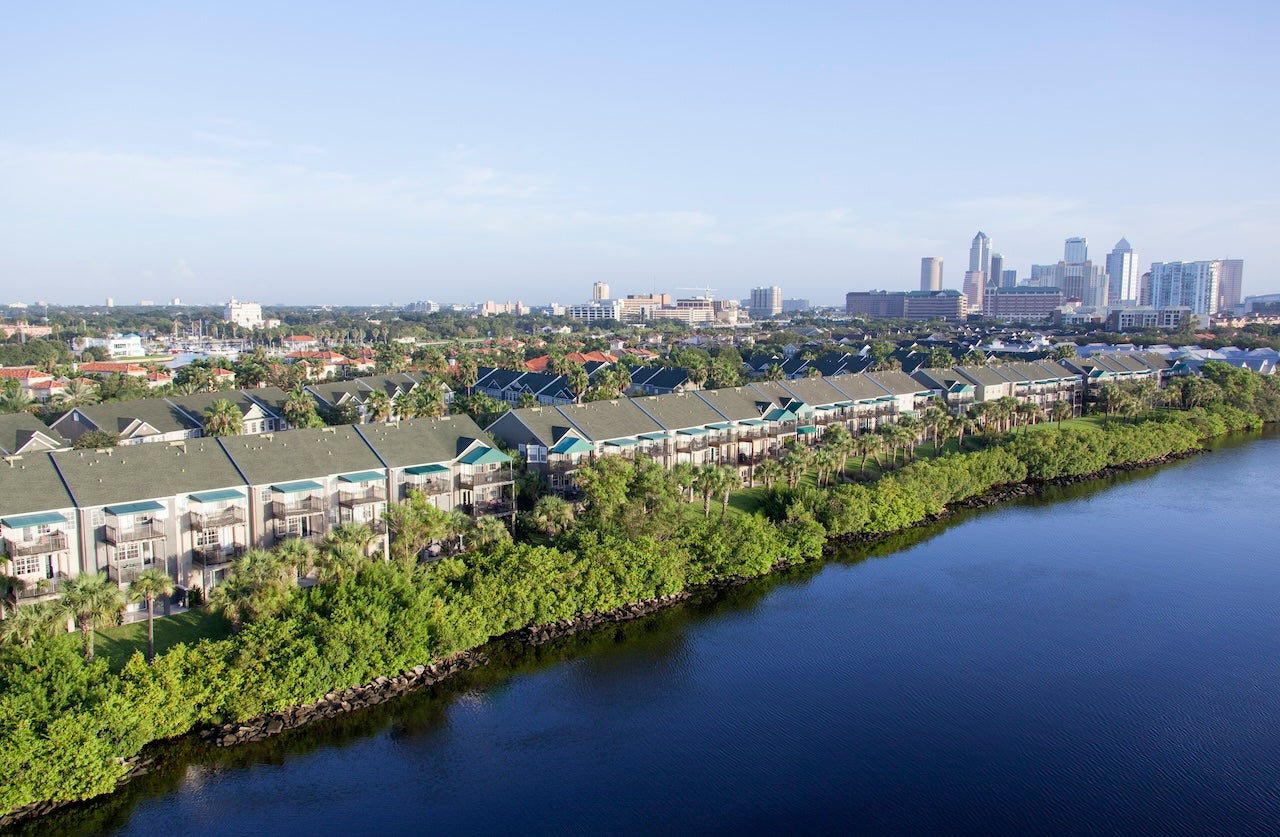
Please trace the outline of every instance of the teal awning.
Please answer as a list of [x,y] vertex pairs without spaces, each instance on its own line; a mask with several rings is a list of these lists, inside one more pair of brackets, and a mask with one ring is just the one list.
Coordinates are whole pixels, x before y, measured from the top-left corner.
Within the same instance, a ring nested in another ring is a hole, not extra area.
[[817,433],[817,426],[807,425],[805,426],[801,426],[796,429],[797,434],[802,435],[807,435]]
[[196,493],[188,495],[189,499],[199,503],[210,503],[233,500],[244,500],[246,495],[242,491],[235,489],[223,489]]
[[879,402],[887,402],[896,401],[896,396],[892,395],[884,396],[875,399]]
[[764,416],[765,421],[770,422],[782,422],[793,421],[797,419],[797,415],[793,412],[787,409],[779,408],[775,408]]
[[663,441],[667,438],[667,434],[664,431],[659,433],[647,433],[639,435],[641,439],[652,441]]
[[148,512],[163,511],[165,507],[161,503],[154,501],[142,501],[138,502],[105,507],[104,511],[108,514],[117,517],[126,516]]
[[722,431],[732,429],[733,425],[727,422],[721,422],[723,423],[718,423],[706,425],[707,429]]
[[836,411],[840,409],[837,405],[823,405],[815,408],[817,410],[825,412]]
[[854,406],[854,402],[850,401],[840,401],[842,402],[837,402],[835,406],[842,408],[849,408]]
[[360,484],[378,481],[385,479],[385,475],[379,471],[365,471],[352,474],[342,475],[338,477],[339,482]]
[[768,422],[762,419],[746,419],[741,422],[742,425],[756,427],[768,425]]
[[703,428],[687,428],[685,429],[681,429],[677,431],[677,435],[698,436],[704,436],[708,434],[707,430]]
[[605,442],[605,446],[622,447],[632,447],[639,444],[638,440],[634,439],[618,439],[616,440],[612,440]]
[[481,447],[473,450],[464,455],[460,460],[461,464],[472,465],[481,465],[507,463],[511,462],[511,457],[499,450],[487,447]]
[[8,528],[21,529],[45,525],[64,525],[68,523],[67,519],[61,514],[50,512],[43,512],[9,517],[0,519],[0,524]]
[[447,466],[436,464],[430,464],[428,465],[414,466],[405,469],[405,473],[414,476],[434,476],[452,473],[451,469]]
[[551,448],[549,452],[555,454],[575,454],[588,453],[594,450],[594,445],[578,437],[565,436]]
[[278,493],[289,494],[302,493],[323,490],[323,485],[318,482],[309,480],[280,484],[272,485],[271,490]]

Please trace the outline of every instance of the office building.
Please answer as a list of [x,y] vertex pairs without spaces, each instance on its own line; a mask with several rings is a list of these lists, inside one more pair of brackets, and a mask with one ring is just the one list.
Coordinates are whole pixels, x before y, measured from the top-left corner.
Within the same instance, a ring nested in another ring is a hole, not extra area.
[[1048,319],[1052,317],[1054,310],[1063,304],[1064,298],[1060,288],[1049,286],[1038,287],[1022,286],[989,288],[984,301],[983,316],[999,319],[1015,321]]
[[991,240],[984,232],[980,231],[974,236],[971,246],[968,271],[980,271],[985,274],[990,270]]
[[603,282],[595,282],[593,285],[593,290],[592,299],[597,301],[610,299],[610,289],[608,284]]
[[900,292],[902,291],[873,291],[851,292],[846,295],[846,313],[852,316],[885,319],[940,320],[956,321],[964,319],[968,312],[965,295],[953,290]]
[[966,298],[973,301],[969,308],[971,312],[980,312],[984,291],[986,274],[980,270],[968,270],[964,275],[963,286],[963,293]]
[[1087,239],[1083,237],[1073,237],[1066,239],[1064,260],[1069,264],[1077,264],[1088,261],[1087,246]]
[[750,299],[749,314],[752,319],[767,319],[782,314],[782,292],[779,286],[757,287],[751,290]]
[[938,291],[942,290],[943,274],[943,259],[936,257],[924,257],[921,262],[920,291]]
[[259,328],[263,326],[263,320],[261,307],[258,303],[240,302],[232,297],[224,309],[224,321],[249,329]]
[[1140,293],[1139,281],[1138,258],[1126,239],[1122,238],[1106,258],[1107,290],[1106,304],[1110,306],[1125,303],[1131,305],[1138,301]]
[[1017,286],[1017,273],[1016,269],[1006,269],[1002,272],[1000,284],[1002,288],[1009,288]]
[[1087,241],[1084,237],[1073,237],[1065,240],[1064,259],[1056,266],[1053,284],[1062,290],[1065,299],[1077,299],[1086,307],[1100,308],[1106,305],[1106,284],[1102,268],[1094,265],[1088,258]]

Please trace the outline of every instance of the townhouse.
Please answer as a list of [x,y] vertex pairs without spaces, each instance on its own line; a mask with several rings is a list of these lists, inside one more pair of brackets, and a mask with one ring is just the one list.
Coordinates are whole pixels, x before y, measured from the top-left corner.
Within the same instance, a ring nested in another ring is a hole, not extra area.
[[203,423],[172,403],[163,399],[139,399],[134,401],[109,402],[73,408],[50,425],[51,429],[74,443],[87,432],[98,430],[119,434],[119,445],[124,446],[185,440],[201,436]]
[[10,456],[33,452],[48,451],[68,447],[69,443],[56,431],[48,427],[33,415],[25,412],[10,414],[0,414],[0,454]]
[[48,452],[34,451],[16,455],[6,455],[0,465],[0,545],[3,549],[3,573],[19,580],[15,597],[18,604],[43,600],[58,595],[63,581],[79,572],[79,553],[74,502],[53,465]]

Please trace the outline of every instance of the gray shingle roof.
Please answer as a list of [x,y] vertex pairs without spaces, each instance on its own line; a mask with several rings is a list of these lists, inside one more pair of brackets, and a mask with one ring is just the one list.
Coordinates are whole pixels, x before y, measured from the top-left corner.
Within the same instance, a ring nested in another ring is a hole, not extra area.
[[23,412],[0,415],[0,453],[11,454],[19,452],[31,439],[34,434],[39,433],[46,435],[57,444],[65,446],[66,442],[58,432],[48,427],[32,414]]
[[220,441],[252,485],[259,485],[322,477],[328,475],[382,468],[381,462],[363,438],[350,426],[318,429],[304,429],[254,436],[223,437]]
[[143,421],[162,434],[201,429],[202,425],[188,416],[177,407],[161,399],[141,399],[132,401],[109,402],[77,408],[76,410],[98,428],[112,432],[121,432],[135,420]]
[[185,493],[241,485],[245,482],[215,439],[203,438],[168,444],[161,443],[116,447],[103,452],[72,450],[51,454],[54,462],[79,506],[84,507],[170,496]]
[[592,402],[578,405],[563,405],[556,408],[571,425],[579,429],[589,440],[598,441],[636,436],[642,433],[659,432],[664,428],[631,401],[624,399]]
[[745,386],[702,391],[694,393],[712,406],[728,420],[737,421],[759,418],[766,408],[767,398],[755,389]]
[[667,430],[698,427],[723,422],[724,418],[706,402],[692,393],[659,395],[634,398],[634,403],[660,423]]
[[0,462],[0,517],[44,511],[71,508],[74,504],[50,459],[50,454],[41,452],[12,457]]
[[469,416],[462,414],[436,418],[405,420],[396,423],[374,423],[358,426],[357,431],[389,467],[403,467],[452,461],[466,448],[470,441],[478,439],[488,446],[494,445]]

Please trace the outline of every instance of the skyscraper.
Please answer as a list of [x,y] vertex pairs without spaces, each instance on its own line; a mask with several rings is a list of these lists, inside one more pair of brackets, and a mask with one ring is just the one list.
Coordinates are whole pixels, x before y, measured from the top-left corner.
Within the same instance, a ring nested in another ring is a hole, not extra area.
[[1002,274],[1000,283],[1002,288],[1010,288],[1018,286],[1017,277],[1017,273],[1016,269],[1005,269]]
[[770,286],[751,289],[749,313],[752,319],[767,319],[782,313],[782,292],[779,286]]
[[1067,239],[1066,238],[1064,260],[1069,264],[1080,264],[1088,261],[1087,246],[1087,239],[1083,237],[1072,237]]
[[936,257],[923,257],[921,265],[920,291],[938,291],[942,290],[943,266],[943,259]]
[[1104,307],[1106,303],[1106,283],[1101,268],[1095,266],[1088,260],[1087,241],[1084,237],[1073,237],[1066,240],[1064,251],[1064,260],[1058,263],[1055,273],[1055,285],[1062,289],[1065,299],[1079,299],[1084,306],[1097,308]]
[[1002,255],[994,252],[990,257],[989,264],[989,268],[987,272],[988,284],[998,285],[1002,282],[1004,267],[1004,260]]
[[965,272],[963,284],[963,292],[967,301],[968,311],[975,312],[981,312],[984,294],[984,285],[985,273],[980,270],[971,270]]
[[1240,305],[1241,301],[1243,270],[1243,260],[1237,259],[1225,259],[1220,261],[1218,311],[1232,309]]
[[1150,272],[1151,304],[1158,309],[1189,307],[1194,314],[1205,315],[1216,313],[1219,295],[1219,276],[1220,262],[1216,261],[1153,263]]
[[593,285],[593,289],[592,300],[606,300],[610,299],[610,289],[608,284],[603,282],[595,282]]
[[969,271],[981,271],[986,275],[990,271],[991,240],[984,232],[979,231],[973,239],[970,252],[969,265]]
[[1133,303],[1138,301],[1140,292],[1139,283],[1138,257],[1126,239],[1122,238],[1106,258],[1107,290],[1106,305],[1115,305],[1123,301]]

